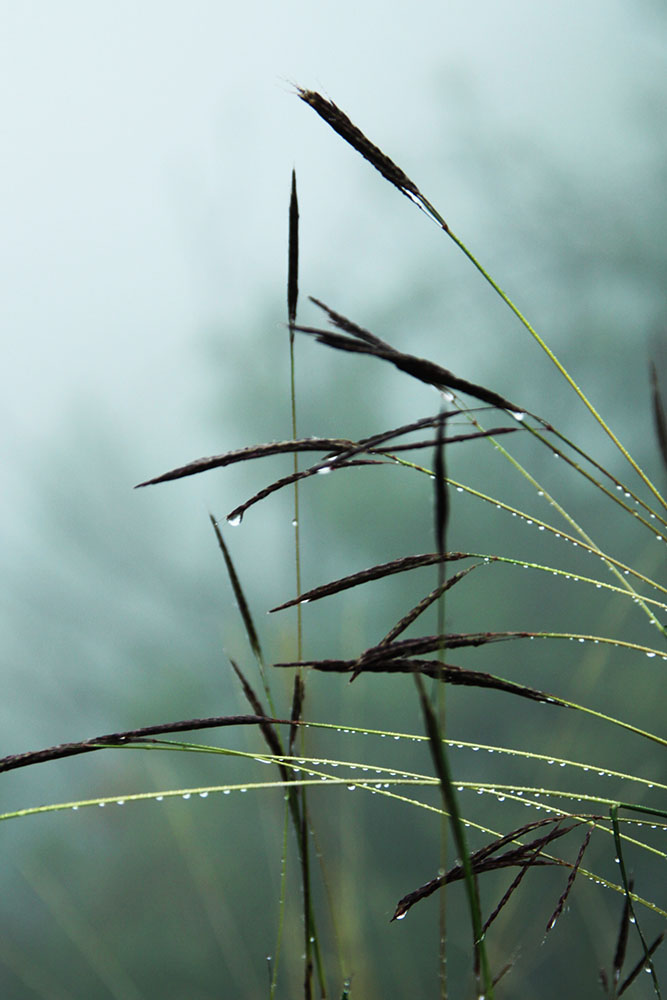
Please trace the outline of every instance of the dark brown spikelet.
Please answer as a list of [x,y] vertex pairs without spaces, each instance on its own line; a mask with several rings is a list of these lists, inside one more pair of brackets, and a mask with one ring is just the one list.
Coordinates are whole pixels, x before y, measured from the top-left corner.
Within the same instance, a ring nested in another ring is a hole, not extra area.
[[364,341],[316,327],[296,325],[295,330],[315,337],[318,342],[339,350],[373,356],[388,361],[407,374],[442,391],[450,389],[467,393],[485,404],[513,412],[526,412],[525,409],[514,404],[494,391],[456,376],[450,371],[426,359],[401,352],[377,338],[375,342]]
[[345,439],[317,438],[265,443],[195,460],[182,467],[177,468],[139,484],[134,488],[140,488],[185,477],[243,461],[275,455],[305,451],[347,451],[355,446],[355,442]]
[[595,827],[595,823],[587,832],[578,854],[576,861],[569,875],[566,887],[558,901],[557,905],[546,926],[545,934],[552,930],[563,911],[567,899],[571,891],[585,852],[590,842]]
[[[213,515],[209,515],[217,540],[223,556],[231,584],[246,631],[250,647],[261,664],[263,658],[259,640],[245,595],[229,552],[217,522]],[[237,674],[241,677],[240,673],[233,661],[231,662]]]
[[324,311],[327,315],[331,323],[340,329],[368,343],[381,347],[387,347],[388,345],[369,331],[361,327],[341,314],[335,311],[318,299],[312,296],[309,296],[310,301]]
[[298,728],[298,724],[301,718],[305,696],[305,685],[302,677],[296,673],[294,680],[292,708],[291,709],[291,721],[289,737],[289,753],[293,753]]
[[625,899],[623,913],[619,930],[613,965],[613,972],[614,984],[617,986],[620,981],[621,973],[625,959],[628,939],[628,933],[630,928],[631,908],[630,894],[633,892],[634,886],[633,879],[628,880],[628,893]]
[[385,178],[402,192],[422,201],[423,197],[414,182],[380,149],[367,138],[364,134],[337,105],[321,96],[319,93],[297,87],[298,96],[314,110],[323,120],[382,174]]
[[[230,658],[230,663],[242,686],[245,697],[257,715],[263,721],[259,721],[259,727],[273,755],[279,756],[284,752],[273,724],[271,723],[261,702],[243,673],[234,660]],[[281,770],[287,780],[287,770],[284,764],[278,764]]]
[[655,364],[651,361],[650,371],[654,416],[656,431],[661,454],[666,469],[667,467],[667,421],[659,389],[657,372]]
[[444,555],[447,524],[449,515],[449,506],[447,482],[445,468],[444,441],[444,426],[446,417],[444,409],[440,412],[437,428],[433,467],[434,475],[435,502],[434,506],[435,516],[435,533],[436,547],[439,553]]
[[429,607],[447,590],[453,587],[473,570],[483,564],[477,563],[455,574],[446,581],[443,581],[427,595],[394,625],[381,641],[381,644],[390,644],[404,631]]
[[310,602],[332,595],[361,584],[383,578],[387,576],[439,563],[444,559],[451,561],[456,561],[470,557],[466,553],[428,553],[403,557],[366,569],[313,589],[302,594],[280,605],[270,609],[271,613],[282,611],[299,603]]
[[299,217],[295,170],[293,170],[289,214],[288,261],[288,278],[287,289],[288,319],[290,327],[290,334],[293,338],[293,332],[291,328],[296,319],[298,295],[298,267],[299,245]]
[[[543,849],[552,841],[570,832],[578,824],[574,823],[566,827],[556,826],[549,832],[525,845],[521,844],[512,847],[502,855],[496,855],[499,849],[529,831],[550,824],[560,824],[565,817],[555,817],[529,824],[510,833],[475,852],[470,856],[471,866],[476,877],[486,872],[517,866],[523,869],[528,865],[551,866],[561,864],[558,859],[540,855]],[[397,904],[392,920],[400,919],[405,916],[411,907],[446,885],[464,879],[464,870],[461,864],[457,862],[446,874],[440,875],[404,896]]]

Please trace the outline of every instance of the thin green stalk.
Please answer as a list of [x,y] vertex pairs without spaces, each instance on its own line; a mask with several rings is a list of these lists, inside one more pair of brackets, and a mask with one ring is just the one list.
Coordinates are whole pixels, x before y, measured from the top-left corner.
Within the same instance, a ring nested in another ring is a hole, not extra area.
[[282,947],[286,906],[287,870],[287,842],[289,809],[287,803],[284,812],[283,837],[281,860],[279,917],[274,960],[270,988],[270,1000],[274,999],[277,986],[278,973]]
[[510,298],[486,270],[459,237],[451,231],[438,214],[433,211],[437,219],[442,224],[447,234],[461,250],[534,338],[560,373],[579,397],[592,415],[645,484],[661,504],[667,509],[667,502],[610,428],[582,390],[539,334]]

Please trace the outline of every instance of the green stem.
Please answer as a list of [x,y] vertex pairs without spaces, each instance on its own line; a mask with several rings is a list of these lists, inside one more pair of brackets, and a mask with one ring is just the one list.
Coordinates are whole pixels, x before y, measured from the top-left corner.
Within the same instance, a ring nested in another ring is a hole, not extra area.
[[[543,339],[510,298],[491,276],[468,248],[446,225],[442,219],[443,227],[449,236],[506,304],[529,332],[579,397],[592,415],[632,467],[663,507],[667,508],[667,502],[613,432],[578,385]],[[437,216],[439,222],[441,217]]]

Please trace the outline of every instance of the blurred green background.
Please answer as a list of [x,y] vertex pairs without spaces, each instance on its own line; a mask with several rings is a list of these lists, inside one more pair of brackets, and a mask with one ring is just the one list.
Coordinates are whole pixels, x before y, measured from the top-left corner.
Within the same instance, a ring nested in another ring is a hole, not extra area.
[[[664,486],[652,424],[647,363],[653,356],[665,387],[665,12],[662,4],[604,2],[379,4],[121,2],[111,5],[0,3],[0,94],[5,148],[1,285],[3,490],[0,496],[1,754],[174,719],[246,711],[228,657],[258,681],[210,522],[292,467],[289,459],[257,462],[133,493],[133,484],[202,455],[290,436],[285,289],[289,172],[296,166],[301,213],[301,320],[320,322],[305,296],[311,293],[405,351],[425,356],[544,415],[620,476],[627,470],[535,344],[449,241],[293,96],[293,83],[323,91],[401,165],[530,318],[640,462]],[[283,800],[278,791],[32,817],[3,824],[1,996],[15,998],[256,997],[267,992],[266,958],[276,948]],[[351,975],[354,997],[435,996],[437,939],[435,898],[398,924],[388,924],[398,899],[438,870],[438,824],[428,813],[362,793],[318,788],[310,802],[339,918],[344,967],[327,951],[332,996]],[[433,549],[430,484],[407,470],[386,468],[308,479],[302,491],[303,582],[307,588],[383,560]],[[599,967],[611,963],[621,899],[583,881],[553,934],[540,942],[566,878],[556,871],[535,873],[489,944],[494,965],[515,962],[501,997],[594,996]],[[453,592],[446,615],[452,630],[548,628],[615,635],[649,644],[656,638],[630,604],[532,573],[494,567]],[[304,339],[296,343],[299,433],[359,437],[436,411],[437,395],[378,362],[339,355]],[[662,661],[545,644],[537,650],[513,644],[455,660],[554,691],[655,732],[664,725]],[[581,759],[665,779],[656,748],[609,728],[503,696],[456,689],[448,694],[450,736]],[[267,778],[267,769],[225,759],[117,752],[52,763],[2,775],[3,811],[60,800]],[[265,616],[294,591],[291,495],[284,491],[248,513],[240,529],[224,529],[270,660],[295,656],[294,615]],[[434,582],[424,571],[304,608],[305,651],[311,656],[348,656],[375,642]],[[664,549],[532,445],[513,438],[507,444],[613,554],[664,583]],[[418,707],[407,679],[311,677],[305,715],[326,722],[420,732]],[[603,574],[581,555],[469,497],[454,494],[449,544]],[[550,520],[535,495],[482,442],[450,453],[449,475]],[[311,752],[416,770],[430,767],[423,747],[362,737],[312,735]],[[291,851],[282,997],[299,995],[301,943],[297,869]],[[460,886],[451,892],[452,978],[468,996],[467,912]],[[461,751],[451,764],[460,779],[530,780],[519,765]],[[656,868],[632,858],[639,893],[651,896]],[[228,731],[221,742],[246,749],[261,745],[252,733]],[[287,712],[291,677],[273,677],[278,704]],[[500,878],[482,891],[489,910],[508,884]],[[615,877],[610,849],[595,856],[600,873]],[[463,808],[493,825],[470,795]]]

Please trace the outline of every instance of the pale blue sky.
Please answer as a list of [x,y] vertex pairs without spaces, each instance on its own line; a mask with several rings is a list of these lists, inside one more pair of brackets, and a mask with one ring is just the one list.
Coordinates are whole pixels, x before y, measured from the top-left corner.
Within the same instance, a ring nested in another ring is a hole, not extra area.
[[[217,480],[189,481],[187,488],[133,494],[132,483],[196,457],[248,442],[243,413],[227,428],[211,425],[211,394],[218,378],[223,402],[229,380],[247,379],[247,412],[262,405],[251,368],[238,359],[244,336],[255,346],[284,321],[287,211],[291,167],[298,170],[302,228],[302,291],[316,294],[363,322],[390,307],[426,251],[437,255],[432,282],[447,276],[449,296],[457,294],[458,275],[467,267],[435,229],[293,96],[291,81],[328,94],[406,170],[470,245],[494,265],[501,282],[512,272],[502,237],[505,172],[491,200],[471,168],[475,140],[502,159],[524,148],[584,191],[598,178],[602,188],[632,198],[635,168],[647,155],[643,117],[664,71],[665,40],[644,4],[641,15],[614,0],[426,2],[416,4],[301,2],[94,2],[71,0],[14,3],[0,2],[0,120],[2,132],[0,303],[2,493],[0,547],[5,552],[0,607],[19,647],[23,641],[18,624],[42,614],[33,582],[46,579],[65,602],[69,587],[72,618],[91,619],[85,601],[98,546],[116,531],[100,522],[86,549],[68,547],[68,518],[96,518],[100,503],[144,540],[152,531],[155,546],[193,567],[210,548],[208,509],[225,514]],[[476,317],[465,285],[465,322],[440,359],[465,376],[498,349],[496,331]],[[145,584],[123,577],[124,569],[97,567],[126,596]],[[111,440],[128,467],[97,467]],[[222,345],[217,372],[207,371],[210,330]],[[558,315],[543,305],[547,337],[559,335]],[[108,607],[110,636],[126,610]],[[109,543],[132,554],[132,535]],[[540,234],[517,232],[513,239],[528,246]],[[38,673],[51,668],[23,647]],[[535,170],[524,178],[533,188],[542,182]],[[257,516],[253,536],[268,542]],[[269,429],[269,436],[286,436],[285,424]],[[15,686],[19,697],[23,676],[15,663]],[[529,278],[522,283],[522,300],[533,292]],[[512,319],[496,308],[503,330]],[[263,366],[276,363],[269,349]],[[58,512],[58,532],[48,518]]]

